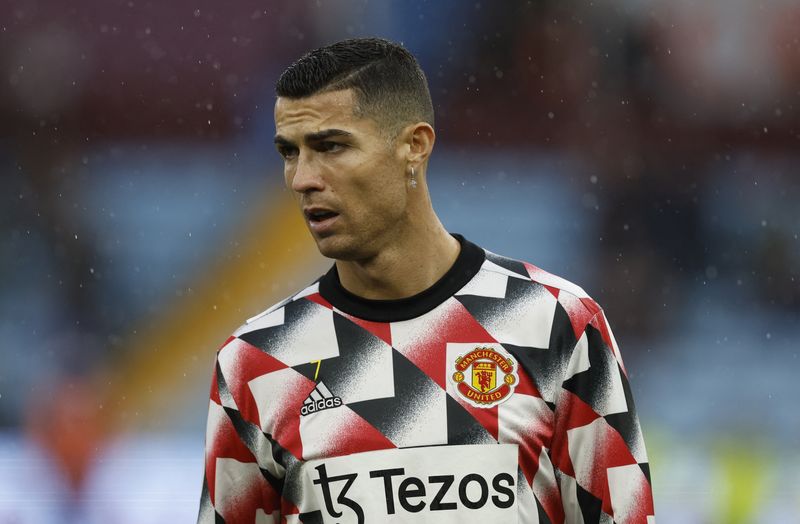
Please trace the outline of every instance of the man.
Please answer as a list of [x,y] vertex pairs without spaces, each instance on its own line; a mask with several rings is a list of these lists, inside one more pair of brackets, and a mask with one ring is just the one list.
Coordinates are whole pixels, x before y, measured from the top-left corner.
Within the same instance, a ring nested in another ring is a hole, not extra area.
[[199,518],[200,522],[378,523],[391,522],[582,523],[646,523],[654,521],[647,457],[621,357],[602,310],[581,289],[530,264],[495,255],[444,229],[433,210],[426,183],[427,163],[435,141],[432,104],[424,76],[413,56],[400,46],[378,38],[343,41],[308,53],[287,69],[277,83],[275,144],[284,161],[284,172],[321,254],[336,260],[330,271],[310,286],[241,326],[218,353],[208,420],[205,479]]

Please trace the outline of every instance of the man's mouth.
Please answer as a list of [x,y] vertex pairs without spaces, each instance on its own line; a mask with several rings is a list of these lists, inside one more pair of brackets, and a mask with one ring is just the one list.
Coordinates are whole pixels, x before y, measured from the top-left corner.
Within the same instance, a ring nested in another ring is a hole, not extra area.
[[334,217],[339,214],[332,211],[324,210],[315,210],[313,211],[306,212],[307,219],[311,222],[321,222]]
[[340,215],[336,212],[327,208],[316,206],[310,206],[304,209],[304,214],[312,230],[318,233],[324,233],[330,228],[335,220]]

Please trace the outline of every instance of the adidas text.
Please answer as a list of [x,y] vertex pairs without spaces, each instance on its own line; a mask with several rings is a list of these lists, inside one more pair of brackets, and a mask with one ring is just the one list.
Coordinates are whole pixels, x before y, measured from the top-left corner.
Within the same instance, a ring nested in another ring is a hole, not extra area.
[[308,404],[304,404],[301,409],[301,415],[305,416],[306,415],[327,409],[341,406],[342,402],[341,398],[337,397],[327,398],[316,401]]

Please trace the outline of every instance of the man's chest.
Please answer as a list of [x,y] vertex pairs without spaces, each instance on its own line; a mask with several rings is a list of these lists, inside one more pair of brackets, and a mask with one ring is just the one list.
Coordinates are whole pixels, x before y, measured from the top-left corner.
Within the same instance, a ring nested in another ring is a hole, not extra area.
[[378,323],[361,321],[334,313],[330,315],[308,315],[280,325],[282,332],[253,337],[243,336],[244,341],[260,346],[266,358],[278,360],[284,367],[254,377],[246,384],[257,408],[260,427],[301,460],[307,461],[375,450],[427,446],[537,442],[546,444],[551,433],[552,412],[542,398],[529,370],[522,366],[520,359],[479,326],[474,320],[442,315],[400,323]]

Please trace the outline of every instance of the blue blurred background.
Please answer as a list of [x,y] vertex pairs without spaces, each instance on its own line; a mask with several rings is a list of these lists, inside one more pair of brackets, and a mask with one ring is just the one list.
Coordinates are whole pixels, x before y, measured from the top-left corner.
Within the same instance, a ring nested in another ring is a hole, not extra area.
[[241,322],[320,275],[331,262],[318,255],[282,183],[281,163],[272,146],[273,83],[286,65],[313,47],[347,37],[377,35],[403,42],[418,57],[430,80],[439,137],[428,175],[435,206],[447,227],[496,252],[522,259],[577,282],[604,306],[626,360],[650,455],[659,523],[800,523],[800,344],[800,4],[793,0],[734,1],[626,0],[617,2],[327,1],[271,1],[11,0],[0,3],[0,424],[0,523],[165,523],[194,521],[200,493],[208,393],[215,351]]

